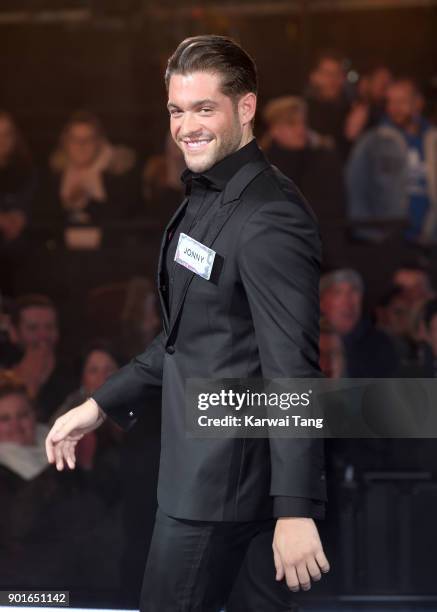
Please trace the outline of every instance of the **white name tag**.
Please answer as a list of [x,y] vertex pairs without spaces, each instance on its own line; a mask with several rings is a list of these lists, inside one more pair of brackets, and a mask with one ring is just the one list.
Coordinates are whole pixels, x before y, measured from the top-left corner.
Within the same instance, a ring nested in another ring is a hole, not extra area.
[[194,272],[209,281],[216,252],[182,232],[179,237],[176,253],[174,258],[176,262]]

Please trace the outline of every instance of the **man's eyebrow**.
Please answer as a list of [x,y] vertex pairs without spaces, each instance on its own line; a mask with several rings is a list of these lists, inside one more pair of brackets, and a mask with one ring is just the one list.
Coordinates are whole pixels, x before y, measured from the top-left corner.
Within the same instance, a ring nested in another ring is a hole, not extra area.
[[[190,108],[195,108],[200,106],[207,105],[216,107],[218,103],[211,99],[206,98],[206,99],[197,100],[193,102],[190,104]],[[168,109],[173,108],[179,108],[177,104],[170,102],[168,102],[167,107]]]

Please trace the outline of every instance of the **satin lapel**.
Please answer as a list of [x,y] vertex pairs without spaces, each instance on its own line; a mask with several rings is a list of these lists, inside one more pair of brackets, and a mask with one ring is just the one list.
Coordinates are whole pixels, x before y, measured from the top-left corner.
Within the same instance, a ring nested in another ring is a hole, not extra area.
[[169,232],[175,224],[184,210],[188,202],[188,198],[186,196],[171,218],[165,228],[161,242],[159,256],[157,274],[157,281],[158,291],[164,322],[164,329],[168,334],[169,324],[169,313],[167,308],[166,299],[163,293],[163,285],[164,283],[163,276],[165,249],[169,239]]
[[[210,210],[206,213],[198,225],[189,233],[192,238],[211,248],[224,225],[229,219],[239,203],[242,190],[261,172],[270,165],[267,161],[262,160],[248,164],[241,168],[231,180],[223,193],[212,205]],[[168,336],[170,336],[182,306],[189,286],[195,273],[177,264],[179,268],[173,291],[171,314]]]
[[[210,247],[213,241],[209,239],[212,234],[212,230],[217,227],[216,233],[219,231],[226,220],[228,215],[228,207],[220,207],[224,193],[218,193],[218,197],[211,205],[209,209],[198,223],[189,232],[190,237]],[[195,273],[176,263],[175,265],[174,284],[172,289],[171,314],[170,327],[172,327],[173,322],[177,316],[181,299],[185,294],[189,284]],[[236,200],[235,204],[239,203]]]

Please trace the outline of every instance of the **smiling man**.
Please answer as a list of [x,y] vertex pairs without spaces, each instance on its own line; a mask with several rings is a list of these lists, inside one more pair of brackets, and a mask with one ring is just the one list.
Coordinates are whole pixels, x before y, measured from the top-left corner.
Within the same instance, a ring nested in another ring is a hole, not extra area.
[[75,466],[75,446],[84,433],[98,427],[108,415],[127,430],[136,422],[139,400],[146,411],[148,391],[162,385],[162,445],[158,489],[158,510],[143,583],[140,606],[141,612],[217,612],[225,605],[227,612],[278,612],[296,610],[292,591],[305,590],[329,568],[314,520],[324,517],[326,492],[322,439],[204,439],[188,437],[185,430],[185,385],[188,378],[283,378],[320,376],[318,345],[319,327],[319,274],[321,254],[320,234],[313,212],[291,180],[270,165],[252,135],[257,96],[257,75],[254,61],[238,44],[226,37],[207,35],[184,39],[169,60],[165,78],[172,136],[184,155],[187,167],[181,176],[187,195],[169,222],[162,241],[158,277],[164,328],[149,347],[108,379],[86,402],[57,420],[46,440],[48,458],[60,468]]

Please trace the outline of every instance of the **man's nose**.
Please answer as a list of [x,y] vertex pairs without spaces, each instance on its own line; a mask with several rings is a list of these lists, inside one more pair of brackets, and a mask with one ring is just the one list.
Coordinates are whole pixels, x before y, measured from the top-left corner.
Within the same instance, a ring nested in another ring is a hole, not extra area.
[[201,126],[194,113],[186,112],[183,117],[181,125],[180,130],[182,137],[191,137],[197,135],[201,130]]

